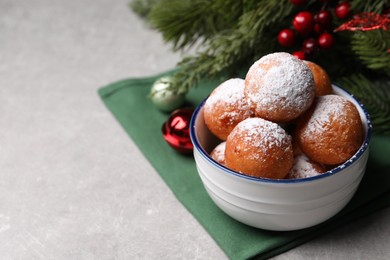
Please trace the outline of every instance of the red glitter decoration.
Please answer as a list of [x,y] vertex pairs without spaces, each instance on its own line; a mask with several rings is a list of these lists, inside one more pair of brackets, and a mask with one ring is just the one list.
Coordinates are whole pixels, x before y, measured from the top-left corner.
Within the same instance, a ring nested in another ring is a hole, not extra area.
[[162,126],[162,131],[164,138],[169,145],[177,151],[181,153],[186,154],[192,153],[193,149],[193,145],[191,141],[189,132],[191,132],[189,128],[191,117],[193,113],[194,109],[190,108],[186,108],[182,109],[175,110],[168,119]]
[[385,30],[389,30],[390,28],[390,18],[388,14],[386,14],[382,15],[370,12],[366,12],[360,14],[354,15],[353,19],[341,25],[336,29],[335,28],[335,32],[347,30],[350,31],[367,31],[381,29]]

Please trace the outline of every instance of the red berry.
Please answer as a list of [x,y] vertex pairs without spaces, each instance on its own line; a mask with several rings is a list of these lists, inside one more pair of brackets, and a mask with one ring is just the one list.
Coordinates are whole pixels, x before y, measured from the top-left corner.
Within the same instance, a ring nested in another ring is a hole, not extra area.
[[319,12],[315,15],[315,21],[320,24],[326,26],[327,26],[331,25],[332,21],[332,14],[329,12],[331,11],[323,10]]
[[301,51],[296,51],[291,54],[301,60],[305,60],[306,59],[306,55],[305,52]]
[[335,14],[336,17],[340,19],[344,19],[348,17],[350,14],[350,3],[348,2],[340,2],[335,8],[334,10]]
[[284,29],[280,31],[278,35],[278,40],[279,44],[285,47],[291,47],[295,42],[295,35],[293,30],[289,29]]
[[302,47],[305,52],[309,54],[313,53],[314,52],[318,49],[318,44],[317,40],[313,38],[308,38],[310,39],[305,40],[303,43]]
[[314,32],[319,35],[320,34],[324,32],[324,30],[323,26],[317,23],[314,25]]
[[324,33],[320,35],[318,39],[318,43],[320,46],[321,47],[325,49],[332,47],[334,44],[334,38],[332,34],[328,33]]
[[293,25],[296,31],[302,34],[308,34],[313,30],[314,24],[314,17],[311,12],[306,11],[302,11],[295,16],[293,21]]
[[290,0],[291,3],[297,6],[303,5],[305,2],[306,4],[306,0]]

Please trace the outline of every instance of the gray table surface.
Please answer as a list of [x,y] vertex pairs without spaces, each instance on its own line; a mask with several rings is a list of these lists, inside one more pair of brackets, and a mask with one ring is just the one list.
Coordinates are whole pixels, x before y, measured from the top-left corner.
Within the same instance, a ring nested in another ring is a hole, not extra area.
[[[127,8],[128,0],[81,0],[77,1],[55,0],[0,0],[0,259],[226,259],[225,255],[213,240],[179,202],[101,102],[96,92],[99,87],[124,78],[148,76],[173,68],[182,55],[174,52],[161,40],[161,35],[151,29]],[[390,209],[387,208],[278,256],[274,259],[390,259]]]

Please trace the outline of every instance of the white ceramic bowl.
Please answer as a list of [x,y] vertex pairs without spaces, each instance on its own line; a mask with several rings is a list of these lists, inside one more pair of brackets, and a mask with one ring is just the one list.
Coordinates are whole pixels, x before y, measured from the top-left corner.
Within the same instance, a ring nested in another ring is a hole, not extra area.
[[250,177],[224,167],[212,159],[209,154],[214,147],[219,143],[218,139],[211,134],[204,123],[203,112],[204,100],[194,111],[190,124],[190,134],[194,147],[194,156],[198,172],[205,188],[210,196],[217,206],[234,219],[251,226],[263,229],[279,231],[284,231],[301,229],[316,225],[327,220],[344,208],[354,195],[364,174],[368,157],[372,126],[367,112],[361,103],[356,100],[352,95],[337,86],[333,86],[334,93],[346,97],[355,104],[359,111],[365,130],[365,140],[360,148],[353,157],[341,165],[323,174],[308,178],[290,180],[286,179],[280,180]]

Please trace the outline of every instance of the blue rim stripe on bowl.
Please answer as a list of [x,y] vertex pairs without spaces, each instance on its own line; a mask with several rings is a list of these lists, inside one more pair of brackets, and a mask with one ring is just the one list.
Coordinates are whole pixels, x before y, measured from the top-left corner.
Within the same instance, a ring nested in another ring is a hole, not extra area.
[[191,118],[190,123],[190,137],[195,149],[197,149],[203,157],[216,167],[230,174],[249,180],[258,182],[281,183],[299,183],[312,181],[326,177],[335,174],[348,167],[361,157],[361,156],[368,147],[372,134],[372,125],[369,114],[364,106],[354,95],[343,89],[337,86],[338,90],[344,92],[348,95],[355,100],[362,110],[364,114],[367,119],[367,131],[366,136],[363,143],[357,152],[348,160],[342,164],[324,173],[319,175],[306,178],[296,179],[275,179],[255,177],[246,175],[230,169],[220,164],[210,157],[210,156],[202,147],[199,143],[196,137],[195,130],[195,121],[200,111],[207,99],[206,97],[196,108]]

